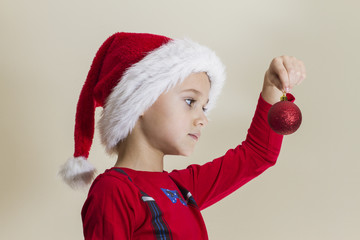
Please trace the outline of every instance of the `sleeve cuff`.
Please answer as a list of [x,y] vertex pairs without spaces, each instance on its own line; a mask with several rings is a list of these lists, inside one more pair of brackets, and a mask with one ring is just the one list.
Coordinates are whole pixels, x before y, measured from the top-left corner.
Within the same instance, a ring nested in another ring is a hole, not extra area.
[[271,104],[264,100],[261,94],[260,92],[260,94],[258,104],[263,108],[267,111],[271,108],[272,104]]

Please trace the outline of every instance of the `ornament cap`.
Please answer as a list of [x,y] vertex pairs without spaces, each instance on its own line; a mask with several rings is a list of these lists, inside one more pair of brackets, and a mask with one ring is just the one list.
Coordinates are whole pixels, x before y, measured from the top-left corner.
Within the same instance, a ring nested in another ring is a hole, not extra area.
[[282,97],[281,96],[280,101],[288,101],[287,96],[286,97],[285,92]]

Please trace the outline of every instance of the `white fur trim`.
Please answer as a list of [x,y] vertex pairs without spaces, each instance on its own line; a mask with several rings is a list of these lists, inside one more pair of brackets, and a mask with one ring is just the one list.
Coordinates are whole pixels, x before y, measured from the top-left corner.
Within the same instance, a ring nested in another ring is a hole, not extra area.
[[88,186],[93,180],[96,172],[95,168],[83,157],[75,157],[77,158],[71,157],[60,169],[59,174],[66,183],[70,186],[75,189],[84,188]]
[[99,126],[101,141],[105,146],[108,153],[113,153],[118,142],[127,137],[135,125],[140,115],[146,111],[158,98],[161,94],[181,82],[192,73],[202,72],[206,72],[211,82],[211,87],[209,95],[209,102],[207,106],[209,110],[213,107],[216,99],[220,92],[225,80],[225,67],[213,51],[188,39],[176,39],[169,42],[151,52],[139,62],[133,65],[125,72],[120,81],[109,96],[104,107],[101,118],[99,121]]

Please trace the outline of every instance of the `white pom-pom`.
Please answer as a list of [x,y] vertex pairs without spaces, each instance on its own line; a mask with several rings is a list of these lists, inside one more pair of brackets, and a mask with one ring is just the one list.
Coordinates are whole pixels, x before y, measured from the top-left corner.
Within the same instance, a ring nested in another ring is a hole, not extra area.
[[96,171],[94,167],[83,157],[75,157],[77,158],[71,157],[60,169],[59,174],[62,178],[68,185],[74,189],[80,189],[89,186],[93,180],[95,176]]

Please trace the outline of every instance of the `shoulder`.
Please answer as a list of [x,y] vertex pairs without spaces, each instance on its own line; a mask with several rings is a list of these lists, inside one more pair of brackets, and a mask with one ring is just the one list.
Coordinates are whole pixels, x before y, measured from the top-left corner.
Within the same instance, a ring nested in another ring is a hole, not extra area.
[[137,198],[140,193],[137,187],[133,183],[127,176],[116,171],[110,170],[106,170],[105,172],[97,176],[90,188],[88,197],[93,196],[97,196],[102,198],[106,198],[111,197],[111,198],[118,197],[122,197],[126,196],[126,198]]

